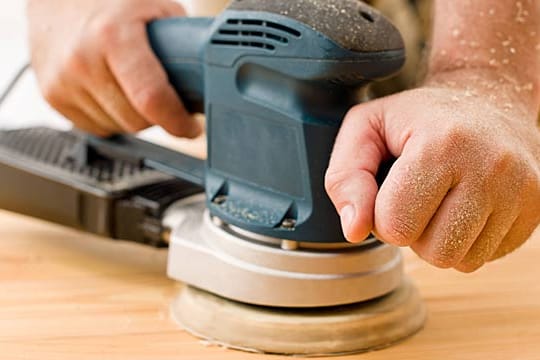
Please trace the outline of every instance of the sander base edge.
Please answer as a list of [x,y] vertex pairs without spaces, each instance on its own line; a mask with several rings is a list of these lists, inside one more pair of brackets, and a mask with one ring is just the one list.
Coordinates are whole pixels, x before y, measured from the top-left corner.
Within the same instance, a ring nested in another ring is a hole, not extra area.
[[263,307],[232,301],[190,286],[184,286],[171,306],[171,315],[180,326],[193,335],[206,341],[210,344],[238,350],[258,353],[288,355],[310,357],[344,355],[378,350],[392,345],[408,338],[422,329],[426,320],[427,312],[418,290],[410,280],[404,279],[400,287],[391,293],[376,299],[356,304],[324,308],[300,309]]
[[263,306],[292,308],[316,308],[357,303],[380,297],[391,292],[400,286],[403,275],[402,258],[400,249],[380,242],[373,238],[357,245],[337,243],[296,243],[293,250],[283,248],[281,240],[247,232],[229,225],[210,215],[207,209],[204,194],[200,194],[180,200],[168,209],[164,218],[164,226],[171,229],[167,273],[170,278],[236,301]]

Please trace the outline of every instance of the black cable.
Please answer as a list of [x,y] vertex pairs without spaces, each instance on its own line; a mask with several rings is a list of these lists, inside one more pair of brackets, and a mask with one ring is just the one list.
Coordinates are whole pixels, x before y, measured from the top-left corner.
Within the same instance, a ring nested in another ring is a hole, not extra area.
[[1,108],[5,101],[9,96],[12,92],[15,87],[26,72],[30,67],[31,66],[29,62],[26,62],[17,72],[15,75],[8,84],[4,91],[0,94],[0,108]]

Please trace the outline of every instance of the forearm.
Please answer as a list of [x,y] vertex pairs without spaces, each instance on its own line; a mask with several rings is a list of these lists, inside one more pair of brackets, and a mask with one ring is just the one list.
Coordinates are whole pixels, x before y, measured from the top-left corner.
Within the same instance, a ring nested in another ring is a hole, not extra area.
[[429,59],[428,78],[456,70],[475,69],[491,74],[495,74],[501,87],[513,89],[512,97],[517,97],[531,109],[538,109],[540,102],[540,3],[535,0],[524,0],[520,1],[506,0],[499,1],[491,0],[434,0],[434,27],[432,37],[432,47]]

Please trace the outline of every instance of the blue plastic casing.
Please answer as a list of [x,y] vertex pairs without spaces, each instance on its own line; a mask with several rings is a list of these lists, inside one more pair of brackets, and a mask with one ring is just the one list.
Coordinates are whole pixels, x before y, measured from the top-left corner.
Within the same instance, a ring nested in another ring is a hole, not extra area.
[[206,164],[205,186],[210,213],[228,223],[249,231],[277,238],[308,242],[344,242],[339,217],[324,189],[324,176],[339,127],[346,112],[359,101],[359,89],[372,80],[389,76],[400,69],[404,61],[404,49],[389,49],[373,52],[350,51],[311,27],[286,16],[265,12],[228,10],[216,18],[177,18],[156,21],[149,25],[148,32],[153,49],[165,67],[171,82],[190,111],[204,111],[207,117],[208,157]]

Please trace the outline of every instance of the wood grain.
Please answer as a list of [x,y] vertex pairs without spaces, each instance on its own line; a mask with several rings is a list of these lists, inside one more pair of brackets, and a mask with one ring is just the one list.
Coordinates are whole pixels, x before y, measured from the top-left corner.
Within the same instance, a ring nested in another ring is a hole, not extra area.
[[[169,304],[180,287],[165,276],[166,252],[135,245],[98,238],[24,217],[0,212],[0,359],[132,359],[277,359],[281,357],[248,354],[206,345],[179,329],[169,317]],[[472,275],[460,274],[454,271],[433,269],[406,250],[407,272],[417,283],[428,305],[430,313],[426,328],[415,337],[390,349],[346,358],[367,360],[382,359],[505,359],[540,359],[540,283],[538,279],[540,252],[540,232],[532,240],[512,256],[492,264]]]

